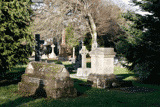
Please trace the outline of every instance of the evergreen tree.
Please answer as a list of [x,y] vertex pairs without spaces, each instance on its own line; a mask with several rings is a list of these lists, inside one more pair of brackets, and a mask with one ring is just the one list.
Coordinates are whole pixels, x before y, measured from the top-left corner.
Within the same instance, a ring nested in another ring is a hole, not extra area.
[[65,36],[66,44],[69,45],[70,47],[74,47],[79,44],[78,40],[79,39],[75,37],[74,34],[74,29],[71,23],[69,23],[69,25],[65,28],[66,34],[65,33],[66,38]]
[[[145,82],[151,81],[151,79],[155,80],[156,76],[157,78],[159,77],[158,73],[159,73],[158,67],[160,64],[160,60],[159,56],[160,52],[160,33],[159,26],[158,26],[160,23],[159,18],[160,20],[160,13],[158,12],[160,9],[160,4],[159,0],[141,0],[144,1],[148,1],[144,3],[135,1],[132,1],[136,4],[134,5],[140,5],[140,7],[146,11],[147,11],[153,14],[154,15],[148,15],[144,16],[137,14],[136,14],[133,12],[129,12],[121,14],[121,17],[123,17],[131,22],[128,27],[121,25],[122,28],[126,33],[125,37],[124,35],[119,38],[121,40],[116,44],[117,48],[117,53],[121,56],[125,57],[128,63],[132,63],[132,65],[130,66],[126,66],[128,69],[133,71],[134,72],[140,70],[142,77],[141,75],[141,79]],[[147,31],[142,31],[145,29],[147,29]],[[135,68],[138,67],[139,69]],[[156,79],[155,83],[157,81]]]
[[31,54],[33,50],[31,47],[34,45],[35,45],[33,36],[30,31],[30,23],[32,22],[31,17],[30,17],[33,12],[30,7],[31,3],[30,0],[0,0],[0,75],[5,74],[6,72],[6,70],[11,70],[13,67],[19,63],[27,64],[29,62],[28,58]]

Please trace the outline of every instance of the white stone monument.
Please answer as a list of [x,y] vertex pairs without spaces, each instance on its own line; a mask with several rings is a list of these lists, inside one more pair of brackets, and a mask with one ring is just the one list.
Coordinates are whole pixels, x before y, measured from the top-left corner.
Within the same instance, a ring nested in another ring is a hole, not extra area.
[[41,58],[42,59],[48,59],[47,55],[43,54]]
[[85,46],[82,46],[82,48],[79,53],[82,55],[82,68],[78,68],[77,71],[77,76],[88,76],[90,74],[91,68],[86,68],[86,56],[88,52],[88,51]]
[[57,57],[54,52],[54,49],[55,45],[53,44],[50,46],[52,47],[52,51],[50,55],[49,53],[49,58],[56,58]]
[[101,74],[112,74],[114,71],[114,58],[116,53],[114,52],[114,48],[96,48],[96,49],[92,51],[89,53],[91,57],[91,67],[92,71],[91,71],[92,73]]
[[118,87],[119,83],[117,80],[115,75],[114,74],[114,58],[116,54],[114,51],[114,48],[97,48],[95,49],[90,52],[89,53],[91,57],[91,72],[88,77],[87,80],[87,82],[92,84],[92,87],[103,88],[105,89],[106,87],[110,87],[113,83],[117,85]]

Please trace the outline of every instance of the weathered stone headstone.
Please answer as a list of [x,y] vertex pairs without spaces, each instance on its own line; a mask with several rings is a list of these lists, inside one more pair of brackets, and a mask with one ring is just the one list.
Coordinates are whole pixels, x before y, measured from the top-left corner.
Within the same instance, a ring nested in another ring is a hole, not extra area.
[[33,95],[40,96],[40,94],[37,95],[37,91],[39,92],[43,92],[43,95],[44,93],[46,97],[56,98],[54,99],[65,97],[75,97],[77,96],[77,92],[75,88],[74,87],[74,83],[72,79],[70,78],[69,73],[64,66],[65,65],[57,64],[53,64],[42,62],[37,62],[33,61],[28,64],[26,70],[25,69],[25,74],[22,75],[22,79],[21,82],[18,83],[18,91],[19,93],[23,93],[26,95]]
[[40,34],[37,34],[35,35],[36,43],[37,46],[35,46],[35,52],[36,50],[35,55],[35,61],[40,61],[40,44],[44,44],[44,40],[40,40]]
[[113,84],[111,83],[117,84],[117,86],[119,85],[119,81],[117,80],[115,75],[114,74],[114,58],[116,53],[114,52],[114,48],[97,48],[93,50],[89,53],[91,57],[91,72],[88,77],[87,82],[92,84],[92,87],[103,88],[109,87]]
[[58,59],[59,60],[63,60],[64,61],[68,60],[68,58],[66,52],[67,52],[65,40],[65,28],[62,33],[62,42],[60,47],[61,49],[60,48],[60,53]]
[[82,68],[78,68],[77,72],[77,76],[88,76],[90,73],[91,69],[90,68],[86,68],[86,56],[88,52],[88,51],[85,46],[82,46],[82,48],[79,53],[82,55]]
[[53,44],[51,45],[52,49],[52,53],[50,55],[49,53],[49,58],[56,58],[57,57],[54,52],[54,49],[55,45]]
[[73,47],[73,57],[69,59],[73,65],[74,62],[75,63],[76,60],[75,55],[75,47]]

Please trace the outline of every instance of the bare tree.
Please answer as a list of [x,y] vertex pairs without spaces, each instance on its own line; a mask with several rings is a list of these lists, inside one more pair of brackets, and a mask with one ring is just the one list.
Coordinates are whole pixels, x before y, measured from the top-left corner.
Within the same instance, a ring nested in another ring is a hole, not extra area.
[[117,6],[110,2],[106,1],[98,0],[100,1],[94,0],[46,0],[45,1],[46,6],[36,11],[35,10],[35,15],[33,18],[35,21],[33,25],[33,34],[37,33],[41,33],[43,37],[47,36],[47,38],[52,37],[58,37],[55,35],[59,35],[59,41],[60,39],[62,30],[66,27],[68,23],[72,23],[73,27],[74,27],[75,37],[75,38],[79,39],[84,37],[81,36],[88,32],[92,35],[93,42],[92,43],[92,48],[98,47],[97,46],[97,34],[100,36],[105,34],[107,33],[111,33],[111,37],[108,39],[113,40],[114,40],[114,36],[119,33],[120,29],[117,23],[118,20],[116,20],[120,11],[122,11]]

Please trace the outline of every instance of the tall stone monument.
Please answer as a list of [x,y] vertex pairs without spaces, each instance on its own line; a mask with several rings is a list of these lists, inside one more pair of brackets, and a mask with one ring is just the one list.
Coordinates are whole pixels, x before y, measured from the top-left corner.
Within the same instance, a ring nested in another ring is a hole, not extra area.
[[103,88],[111,87],[113,84],[117,84],[117,86],[119,85],[119,81],[117,80],[115,75],[114,74],[114,58],[116,53],[114,52],[114,48],[97,48],[93,50],[89,53],[91,57],[91,72],[88,77],[87,80],[87,82],[92,84],[92,87]]
[[68,60],[66,52],[67,52],[65,40],[65,28],[62,32],[62,42],[60,47],[61,49],[60,48],[60,53],[58,59],[59,60],[64,60],[64,61]]

